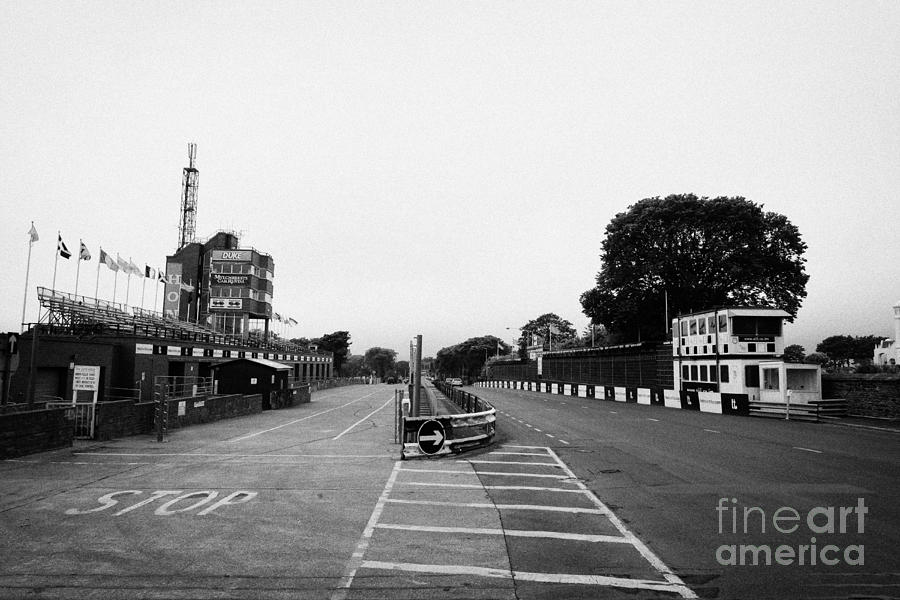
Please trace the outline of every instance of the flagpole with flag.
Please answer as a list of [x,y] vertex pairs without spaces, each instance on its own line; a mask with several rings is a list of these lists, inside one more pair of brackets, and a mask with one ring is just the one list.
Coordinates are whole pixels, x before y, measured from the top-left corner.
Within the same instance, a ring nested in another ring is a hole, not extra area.
[[99,283],[100,267],[104,262],[104,253],[101,246],[100,251],[100,256],[98,260],[98,264],[97,268],[95,288],[95,294],[94,298],[95,300],[95,304],[99,304]]
[[78,285],[80,276],[80,264],[82,260],[87,261],[91,259],[90,252],[84,244],[82,240],[79,240],[80,244],[79,255],[78,254],[76,273],[76,278],[74,294],[77,300]]
[[164,272],[160,269],[158,269],[157,272],[155,293],[154,300],[154,312],[158,311],[157,310],[158,301],[159,283],[164,281],[165,276]]
[[71,253],[66,246],[61,237],[61,234],[58,230],[58,241],[57,250],[55,256],[54,267],[54,271],[52,283],[52,289],[55,293],[56,289],[55,285],[56,281],[57,267],[59,255],[66,259],[70,259]]
[[25,316],[28,292],[28,284],[30,272],[30,265],[32,246],[34,242],[39,240],[39,236],[32,221],[30,229],[28,233],[29,237],[29,244],[26,268],[25,288],[25,292],[23,300],[22,318],[20,326],[20,333],[24,333],[24,328]]

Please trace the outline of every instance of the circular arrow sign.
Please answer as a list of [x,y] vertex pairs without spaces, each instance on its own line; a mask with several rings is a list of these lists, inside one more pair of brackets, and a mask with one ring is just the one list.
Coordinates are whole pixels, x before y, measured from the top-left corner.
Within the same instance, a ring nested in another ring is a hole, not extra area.
[[441,423],[435,420],[430,420],[423,423],[418,430],[418,444],[419,448],[423,453],[431,455],[440,451],[443,447],[445,438],[444,429]]

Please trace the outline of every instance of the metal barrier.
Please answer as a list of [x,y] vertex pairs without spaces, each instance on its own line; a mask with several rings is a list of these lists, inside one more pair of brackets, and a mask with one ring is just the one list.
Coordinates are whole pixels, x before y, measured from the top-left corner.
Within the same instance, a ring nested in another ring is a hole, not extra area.
[[[477,396],[441,382],[436,382],[435,386],[466,413],[418,417],[403,416],[401,459],[431,456],[440,456],[482,446],[490,443],[495,433],[496,411],[493,406]],[[425,424],[434,421],[440,424],[443,438],[438,445],[433,435],[429,437],[431,451],[425,450],[419,437],[419,433]]]
[[76,403],[59,399],[56,401],[49,401],[45,404],[47,408],[64,408],[72,412],[67,412],[67,419],[71,413],[74,429],[74,437],[77,439],[93,439],[94,434],[95,410],[95,403]]

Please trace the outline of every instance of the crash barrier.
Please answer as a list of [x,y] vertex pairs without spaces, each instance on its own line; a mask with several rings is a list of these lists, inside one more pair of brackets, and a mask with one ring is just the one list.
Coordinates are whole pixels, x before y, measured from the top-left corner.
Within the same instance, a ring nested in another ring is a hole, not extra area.
[[487,445],[491,442],[495,433],[496,411],[490,404],[477,396],[441,382],[436,382],[434,386],[464,412],[457,414],[416,417],[404,416],[402,420],[402,459],[431,456],[441,456]]
[[350,385],[365,384],[367,379],[364,377],[349,377],[347,378],[335,378],[304,382],[309,384],[311,393],[319,390]]
[[[690,390],[684,391],[656,388],[625,387],[545,381],[490,380],[475,383],[476,387],[523,390],[583,398],[593,398],[603,400],[697,411],[701,412],[747,416],[777,416],[791,420],[809,420],[818,421],[846,414],[846,402],[839,400],[822,400],[807,404],[797,403],[791,404],[789,410],[784,410],[785,404],[766,403],[751,401],[748,395]],[[775,412],[775,407],[782,407],[780,412]]]

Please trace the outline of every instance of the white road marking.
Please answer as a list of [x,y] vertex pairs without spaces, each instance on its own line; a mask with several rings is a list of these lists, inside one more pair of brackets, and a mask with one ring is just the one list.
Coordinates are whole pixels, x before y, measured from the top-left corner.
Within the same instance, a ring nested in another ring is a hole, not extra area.
[[638,551],[673,587],[683,598],[697,598],[696,594],[684,584],[682,580],[636,536],[627,529],[619,518],[594,494],[587,487],[555,453],[552,449],[548,448],[548,452],[554,456],[561,466],[571,477],[576,486],[582,489],[595,506],[606,513],[612,524],[624,536],[629,538],[632,544]]
[[545,456],[543,457],[549,456],[545,453],[538,453],[516,452],[492,451],[492,452],[487,453],[493,455],[507,455],[530,456]]
[[[247,454],[225,453],[113,453],[91,452],[80,452],[72,455],[83,456],[154,457],[164,457],[207,458],[211,457],[220,458],[331,458],[356,459],[384,458],[387,454],[353,455],[331,454]],[[108,464],[106,461],[89,464]],[[142,464],[153,464],[151,463],[138,463]]]
[[339,439],[358,425],[364,422],[376,413],[383,409],[391,403],[394,400],[393,397],[386,401],[382,406],[376,409],[355,423],[333,438],[332,437],[332,442]]
[[377,561],[363,561],[361,568],[450,575],[475,575],[487,577],[546,583],[575,584],[582,584],[680,593],[683,597],[697,598],[693,595],[685,596],[685,592],[692,594],[690,590],[682,585],[674,584],[667,581],[660,581],[624,578],[594,575],[581,575],[525,572],[463,565],[434,565]]
[[384,490],[379,498],[354,552],[336,589],[332,595],[330,600],[345,600],[356,573],[363,563],[362,559],[368,547],[376,525],[383,511],[385,504],[388,499],[399,472],[401,463],[397,461],[386,483]]
[[702,429],[707,432],[714,433],[718,434],[722,432],[719,431],[710,429]]
[[477,460],[459,460],[458,463],[481,464],[494,464],[517,465],[540,466],[547,466],[555,468],[559,468],[557,464],[544,462],[527,462],[505,461]]
[[823,453],[823,451],[808,448],[802,447],[792,447],[795,449],[808,452],[817,453]]
[[408,485],[428,487],[452,487],[450,488],[509,490],[526,491],[540,491],[582,494],[582,490],[550,487],[530,486],[510,486],[490,485],[486,486],[481,484],[464,484],[421,482],[399,482],[399,485]]
[[559,441],[564,444],[569,445],[571,444],[567,441],[560,439]]
[[317,413],[282,424],[272,428],[260,431],[227,441],[235,442],[239,442],[288,426],[340,409],[367,398],[378,392],[372,392],[365,396],[335,407],[321,411]]
[[612,414],[618,414],[617,411],[608,411]]
[[600,514],[609,515],[609,511],[598,508],[563,507],[559,506],[519,504],[471,503],[463,503],[420,500],[394,499],[387,499],[386,502],[398,504],[419,505],[451,507],[468,508],[478,508],[504,510],[529,510],[551,512],[581,513],[590,514]]
[[501,535],[514,537],[561,539],[573,541],[582,541],[600,543],[630,543],[627,538],[618,536],[606,535],[580,534],[550,531],[530,530],[520,530],[481,528],[429,526],[394,524],[377,524],[376,528],[396,530],[424,532],[470,534],[483,535]]
[[647,418],[647,420],[657,422],[661,421],[659,419],[651,418]]
[[551,438],[555,438],[555,436],[551,434],[548,433],[544,435],[546,435],[546,436]]
[[535,428],[533,429],[537,432],[542,432],[542,430],[537,428]]

